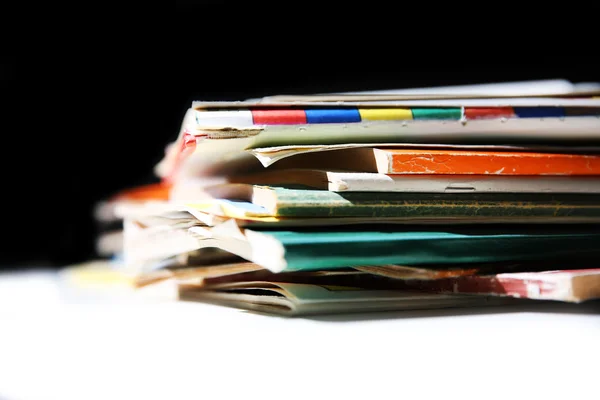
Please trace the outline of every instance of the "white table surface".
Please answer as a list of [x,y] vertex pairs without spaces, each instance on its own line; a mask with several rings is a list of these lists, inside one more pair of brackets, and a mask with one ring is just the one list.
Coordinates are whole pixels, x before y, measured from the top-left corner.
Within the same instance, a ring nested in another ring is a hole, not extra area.
[[0,400],[40,399],[270,399],[413,399],[418,398],[497,399],[600,399],[600,302],[579,304],[545,303],[536,307],[413,311],[306,318],[270,317],[222,307],[197,303],[96,299],[64,294],[54,273],[42,270],[25,273],[0,274]]

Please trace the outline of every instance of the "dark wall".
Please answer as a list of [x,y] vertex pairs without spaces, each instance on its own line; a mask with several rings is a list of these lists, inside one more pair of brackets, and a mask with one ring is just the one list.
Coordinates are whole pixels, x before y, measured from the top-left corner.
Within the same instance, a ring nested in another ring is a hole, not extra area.
[[[148,36],[142,33],[125,45],[107,48],[103,39],[87,44],[85,49],[52,57],[5,57],[0,66],[0,83],[10,105],[11,125],[4,119],[3,132],[12,139],[5,149],[4,172],[7,177],[3,211],[5,237],[0,258],[0,268],[24,268],[34,266],[59,266],[93,257],[95,230],[91,210],[95,202],[123,188],[154,180],[151,167],[162,158],[164,146],[176,136],[183,114],[192,100],[235,100],[274,94],[333,92],[560,78],[576,81],[600,81],[599,66],[592,55],[573,47],[513,46],[510,38],[502,37],[488,41],[487,46],[446,45],[433,46],[431,39],[411,31],[400,34],[400,27],[394,26],[386,32],[367,34],[369,28],[348,24],[327,25],[324,34],[310,34],[311,23],[299,24],[288,19],[273,23],[273,17],[265,14],[251,20],[227,19],[228,6],[213,7],[177,1],[175,14],[163,17],[165,26]],[[437,30],[432,33],[446,39],[453,32]]]

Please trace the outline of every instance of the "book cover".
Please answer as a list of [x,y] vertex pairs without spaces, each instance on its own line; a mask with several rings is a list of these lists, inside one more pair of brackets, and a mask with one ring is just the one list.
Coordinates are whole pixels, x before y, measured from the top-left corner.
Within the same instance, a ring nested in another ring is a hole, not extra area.
[[379,265],[396,264],[414,266],[435,265],[478,264],[496,262],[513,262],[571,258],[573,262],[600,256],[600,231],[593,226],[546,226],[542,228],[510,226],[477,227],[465,226],[460,227],[375,225],[322,227],[314,228],[289,228],[285,230],[266,228],[241,229],[234,224],[225,223],[213,228],[193,227],[188,230],[198,236],[197,247],[215,247],[228,251],[274,272],[305,270],[333,269],[366,265]]
[[214,212],[218,215],[243,219],[247,217],[304,217],[308,218],[321,217],[416,218],[469,218],[473,219],[491,217],[515,218],[545,217],[559,221],[563,217],[568,219],[581,218],[582,223],[588,218],[596,218],[600,216],[600,196],[591,194],[487,193],[415,193],[393,192],[333,192],[325,190],[307,190],[265,186],[253,186],[250,200],[216,200],[212,203]]
[[487,175],[528,175],[541,176],[556,175],[560,176],[595,175],[600,175],[600,155],[586,154],[543,153],[539,152],[479,151],[420,149],[419,149],[374,148],[374,154],[377,164],[377,172],[387,174],[400,174]]
[[503,273],[492,275],[469,275],[430,280],[403,280],[404,287],[428,292],[445,293],[474,294],[498,296],[503,296],[541,300],[552,300],[578,303],[589,300],[600,298],[600,269],[563,270],[511,273]]

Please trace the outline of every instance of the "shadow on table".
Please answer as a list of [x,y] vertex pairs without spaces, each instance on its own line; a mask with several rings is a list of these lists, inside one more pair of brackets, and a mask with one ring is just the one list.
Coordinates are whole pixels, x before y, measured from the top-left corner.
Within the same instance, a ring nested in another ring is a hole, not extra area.
[[596,314],[600,317],[600,300],[594,300],[577,304],[554,301],[534,301],[521,304],[479,307],[462,307],[450,308],[417,310],[350,313],[325,315],[303,316],[295,317],[300,318],[320,321],[339,322],[392,319],[446,317],[467,316],[514,313],[542,313],[565,314],[584,314],[591,315]]

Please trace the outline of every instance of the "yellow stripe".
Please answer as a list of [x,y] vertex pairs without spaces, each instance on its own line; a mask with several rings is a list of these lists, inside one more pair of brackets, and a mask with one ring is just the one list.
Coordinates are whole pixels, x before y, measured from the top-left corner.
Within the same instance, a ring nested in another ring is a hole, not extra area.
[[390,108],[372,109],[373,108],[361,109],[359,107],[359,111],[362,121],[375,120],[412,120],[413,118],[411,109],[394,108]]

